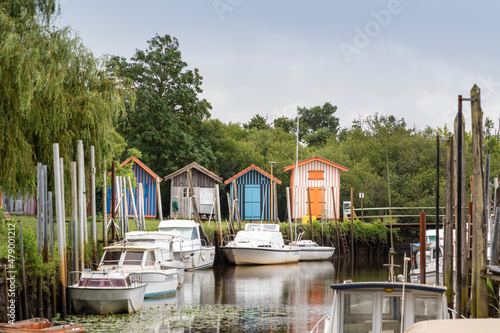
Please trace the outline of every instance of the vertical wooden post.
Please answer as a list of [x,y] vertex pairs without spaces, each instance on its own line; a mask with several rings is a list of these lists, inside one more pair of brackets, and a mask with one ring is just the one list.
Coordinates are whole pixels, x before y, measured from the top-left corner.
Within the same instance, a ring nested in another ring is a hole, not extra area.
[[[19,227],[19,235],[20,241],[19,246],[20,244],[21,258],[22,275],[23,303],[23,309],[25,315],[25,319],[26,319],[30,318],[28,306],[27,294],[28,290],[27,291],[26,276],[25,268],[24,251],[21,221],[19,219],[18,223]],[[7,284],[7,280],[3,283]]]
[[80,252],[79,250],[80,258],[80,269],[83,270],[84,268],[84,245],[86,242],[84,238],[85,234],[84,230],[86,222],[84,212],[86,208],[83,194],[85,190],[85,176],[84,172],[83,149],[83,142],[80,140],[78,140],[77,151],[78,175],[78,192],[79,214],[79,242]]
[[450,138],[446,146],[446,183],[445,198],[446,216],[444,226],[444,267],[443,282],[447,289],[446,294],[448,307],[453,309],[453,300],[454,296],[453,283],[454,280],[453,275],[454,270],[453,235],[453,201],[454,197],[453,188],[453,139]]
[[193,208],[193,210],[195,217],[195,221],[199,223],[200,221],[196,199],[195,193],[194,192],[194,188],[192,180],[192,175],[191,170],[188,170],[187,172],[190,190],[190,195]]
[[292,228],[291,215],[291,211],[290,192],[290,187],[287,187],[286,189],[287,207],[287,211],[289,227],[289,232],[290,242],[293,242]]
[[233,180],[232,182],[234,197],[234,201],[236,202],[235,207],[236,213],[236,217],[238,224],[238,229],[241,230],[242,230],[241,220],[239,208],[239,203],[237,185],[236,180]]
[[220,244],[223,245],[222,240],[223,237],[222,232],[221,216],[220,205],[220,204],[219,185],[217,183],[215,186],[215,195],[217,207],[217,213],[219,226],[220,240]]
[[94,264],[97,264],[97,232],[96,209],[96,200],[95,177],[96,170],[95,165],[95,150],[94,146],[90,146],[90,150],[91,170],[90,168],[91,176],[90,190],[91,196],[91,212],[92,216],[91,221],[91,230],[92,238],[93,252]]
[[465,169],[465,138],[464,134],[465,128],[462,110],[462,96],[458,95],[458,113],[455,119],[454,128],[456,141],[454,147],[455,167],[454,165],[455,174],[456,198],[455,196],[456,222],[456,273],[457,271],[456,280],[456,291],[457,299],[456,308],[458,315],[466,315],[467,309],[467,278],[466,263],[466,227],[465,229],[467,208],[466,202]]
[[276,224],[279,223],[278,206],[277,195],[276,182],[273,182],[273,189],[274,193],[273,197],[274,203],[274,210],[275,222]]
[[420,271],[420,283],[422,284],[426,284],[426,239],[425,241],[426,235],[426,213],[424,212],[420,212],[420,261],[419,265]]
[[495,191],[496,195],[495,196],[495,218],[493,228],[492,242],[491,247],[490,256],[490,260],[489,265],[497,265],[498,263],[499,243],[500,225],[500,187],[497,187]]
[[340,247],[340,239],[338,226],[337,215],[337,209],[335,197],[335,191],[334,187],[331,187],[332,192],[333,210],[334,214],[333,216],[335,223],[335,228],[337,241],[336,244],[337,250],[339,253]]
[[440,281],[439,277],[440,273],[439,265],[440,249],[439,228],[440,230],[439,221],[439,205],[440,197],[439,193],[440,183],[440,143],[440,139],[439,134],[436,138],[436,196],[435,205],[436,209],[435,214],[436,219],[435,223],[436,239],[436,263],[435,267],[436,277],[436,284],[440,286]]
[[[49,209],[48,210],[50,238],[50,259],[54,261],[55,255],[54,251],[55,247],[54,245],[55,239],[54,227],[53,214],[53,205],[52,192],[48,192],[48,205]],[[52,313],[54,316],[57,312],[57,299],[56,288],[55,277],[52,277],[50,282],[51,286],[51,293],[52,299],[51,303],[52,309]]]
[[[40,210],[39,216],[39,220],[37,222],[38,228],[37,232],[38,254],[43,256],[43,246],[45,226],[46,210],[47,206],[45,200],[46,185],[45,181],[46,177],[45,176],[46,170],[45,166],[38,163],[38,173],[39,191],[38,195],[40,204],[37,209]],[[43,317],[43,281],[40,275],[37,279],[37,310],[38,316]]]
[[[353,225],[354,215],[354,211],[353,192],[353,188],[351,188],[350,196],[351,204],[351,210],[350,214],[351,224],[351,253],[353,256],[354,258],[354,230]],[[391,246],[392,248],[392,243]]]
[[488,294],[486,280],[480,276],[486,269],[485,243],[484,198],[484,189],[482,163],[483,129],[483,114],[480,101],[480,88],[475,84],[471,90],[472,134],[472,145],[474,177],[473,201],[473,222],[474,220],[473,233],[472,284],[472,302],[471,307],[472,317],[477,318],[484,318],[488,317]]
[[307,187],[307,193],[308,207],[308,211],[310,226],[311,240],[314,240],[313,233],[313,226],[312,213],[311,200],[310,189],[311,188]]
[[78,198],[77,166],[76,162],[71,162],[70,166],[71,168],[71,187],[72,209],[73,235],[73,270],[78,273],[79,269],[79,243],[78,241],[79,237],[78,231],[79,233],[78,208]]
[[53,144],[54,160],[54,172],[55,188],[56,210],[58,243],[59,259],[59,269],[61,288],[61,310],[62,318],[66,318],[66,263],[65,248],[66,246],[64,242],[65,226],[64,217],[62,214],[63,210],[62,205],[62,194],[60,174],[59,147],[58,143]]
[[[161,222],[163,220],[162,205],[161,200],[160,181],[158,176],[156,179],[157,201],[158,203],[158,205],[159,218]],[[134,201],[134,199],[131,192],[131,201]]]

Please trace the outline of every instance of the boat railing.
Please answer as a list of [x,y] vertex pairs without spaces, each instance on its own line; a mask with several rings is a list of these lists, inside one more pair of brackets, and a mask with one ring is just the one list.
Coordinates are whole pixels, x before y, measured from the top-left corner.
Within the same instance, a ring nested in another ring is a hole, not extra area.
[[313,333],[318,333],[319,331],[320,324],[324,322],[329,316],[329,314],[327,314],[321,318],[315,325],[311,330],[310,332]]

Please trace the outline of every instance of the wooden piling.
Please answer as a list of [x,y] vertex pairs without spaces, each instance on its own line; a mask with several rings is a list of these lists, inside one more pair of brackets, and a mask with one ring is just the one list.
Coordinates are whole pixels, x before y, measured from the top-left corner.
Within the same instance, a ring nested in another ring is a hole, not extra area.
[[79,232],[78,209],[78,201],[77,166],[76,162],[70,162],[71,174],[71,189],[72,209],[73,237],[73,270],[77,273],[79,270],[79,246],[78,236]]
[[[161,222],[163,220],[162,205],[161,199],[160,182],[159,177],[157,177],[156,180],[157,199],[158,203],[158,208],[159,218]],[[131,199],[132,202],[135,200]]]
[[219,226],[220,242],[221,245],[225,245],[223,243],[223,241],[221,218],[220,201],[219,186],[217,183],[215,186],[215,195],[217,207],[217,214]]
[[479,86],[475,85],[471,90],[472,136],[473,169],[474,174],[473,203],[473,239],[472,276],[472,292],[471,313],[473,318],[484,318],[488,317],[488,293],[486,281],[481,275],[486,270],[485,241],[485,233],[484,190],[483,171],[482,167],[483,157],[482,151],[483,143],[483,113],[481,108],[480,93]]
[[[351,253],[354,258],[354,229],[353,225],[354,221],[354,211],[353,192],[353,188],[351,188],[350,196],[351,204],[350,218],[351,220]],[[392,241],[391,243],[391,249],[392,247]]]
[[[22,286],[23,308],[23,312],[25,316],[25,319],[30,318],[27,293],[28,293],[26,277],[25,263],[24,256],[24,249],[22,231],[22,225],[20,219],[18,222],[19,227],[20,249],[21,260],[22,274]],[[7,283],[7,281],[4,282]]]
[[445,205],[446,209],[445,214],[446,215],[444,225],[444,261],[443,282],[447,289],[446,294],[448,307],[453,309],[453,300],[454,296],[453,283],[454,279],[453,274],[454,270],[453,235],[453,202],[454,198],[453,187],[453,139],[450,138],[446,146],[446,174],[445,197],[446,204]]
[[103,177],[102,198],[102,204],[103,210],[102,225],[103,241],[103,245],[105,248],[108,244],[107,239],[107,189],[107,184],[106,165],[104,162],[103,173]]
[[426,284],[426,213],[424,212],[420,212],[420,261],[419,265],[420,271],[420,283],[422,284]]
[[78,233],[79,237],[79,242],[80,252],[79,250],[80,258],[80,269],[83,270],[85,266],[84,265],[84,244],[86,243],[85,236],[85,227],[86,221],[84,212],[86,208],[84,197],[83,195],[85,190],[85,182],[83,154],[83,142],[80,140],[78,140],[77,151],[78,175],[78,195],[79,217],[79,229]]
[[199,223],[200,223],[200,219],[198,211],[197,203],[196,202],[196,198],[194,193],[194,189],[192,179],[192,171],[191,169],[187,171],[188,180],[189,184],[191,201],[192,202],[193,210],[195,217],[195,221]]
[[233,184],[234,200],[236,202],[235,207],[235,212],[238,225],[238,230],[242,230],[241,219],[239,210],[238,199],[238,193],[236,181],[237,180],[233,180],[232,183]]
[[307,191],[308,209],[308,213],[310,226],[311,240],[314,240],[313,231],[313,222],[312,215],[311,198],[310,189],[308,186]]
[[111,209],[110,207],[111,215],[111,242],[115,242],[115,232],[116,234],[115,226],[115,222],[116,214],[115,209],[116,203],[115,182],[115,162],[113,159],[112,163],[111,176]]
[[92,213],[91,222],[91,230],[92,238],[93,252],[94,264],[98,263],[97,262],[97,232],[96,209],[96,201],[95,174],[96,170],[95,163],[95,151],[94,146],[90,146],[90,153],[91,167],[90,171],[91,175],[90,191],[91,197],[91,215]]
[[289,227],[289,232],[290,242],[294,241],[293,240],[292,229],[291,209],[290,194],[290,189],[288,186],[286,189],[287,207],[287,212]]

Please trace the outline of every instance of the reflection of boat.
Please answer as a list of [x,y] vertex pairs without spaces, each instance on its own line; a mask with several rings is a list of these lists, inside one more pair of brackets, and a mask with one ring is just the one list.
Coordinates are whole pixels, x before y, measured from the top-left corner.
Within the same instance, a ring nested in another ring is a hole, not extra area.
[[211,268],[213,265],[215,254],[215,247],[207,245],[206,240],[201,238],[201,228],[200,224],[190,220],[162,220],[159,225],[159,231],[168,234],[175,236],[173,246],[174,254],[176,260],[183,261],[187,269],[185,270]]
[[[325,333],[358,332],[371,332],[375,333],[388,332],[402,332],[417,322],[435,319],[448,319],[446,298],[444,294],[447,288],[416,284],[408,284],[396,282],[360,282],[354,283],[335,284],[331,286],[335,292],[332,307],[329,314],[324,317],[325,323]],[[314,329],[318,330],[318,324]]]
[[80,324],[76,324],[72,323],[62,325],[58,324],[51,323],[48,319],[40,318],[27,319],[29,320],[16,321],[12,323],[0,323],[0,332],[24,333],[33,332],[53,332],[57,333],[74,332],[84,332],[84,328]]
[[170,292],[175,292],[179,284],[179,275],[183,275],[183,269],[172,268],[168,265],[168,261],[164,261],[161,249],[157,244],[140,242],[120,242],[104,248],[104,253],[98,269],[100,271],[113,271],[135,273],[141,282],[147,284],[145,295],[147,297]]
[[306,233],[304,231],[298,235],[297,241],[292,242],[292,245],[296,245],[296,246],[300,247],[300,253],[299,260],[302,261],[327,260],[332,257],[335,249],[334,247],[320,246],[315,242],[311,240],[302,240],[302,236]]
[[300,253],[300,248],[296,246],[286,245],[284,243],[282,235],[279,229],[279,224],[259,224],[247,223],[244,230],[238,231],[234,240],[229,242],[224,246],[221,249],[231,263],[238,265],[265,264],[277,264],[298,262]]
[[[438,255],[438,251],[436,249],[436,242],[426,244],[426,248],[425,253],[426,257],[425,274],[425,283],[431,285],[436,284],[436,264]],[[422,252],[419,243],[411,243],[410,247],[412,258],[411,262],[410,279],[411,283],[420,283],[420,256]],[[443,281],[443,258],[442,245],[439,248],[439,279],[441,285]]]
[[96,272],[84,271],[80,278],[79,283],[68,287],[69,295],[76,312],[81,313],[97,314],[118,313],[131,313],[140,310],[143,303],[146,287],[146,283],[141,283],[134,279],[134,275],[130,273],[120,272]]

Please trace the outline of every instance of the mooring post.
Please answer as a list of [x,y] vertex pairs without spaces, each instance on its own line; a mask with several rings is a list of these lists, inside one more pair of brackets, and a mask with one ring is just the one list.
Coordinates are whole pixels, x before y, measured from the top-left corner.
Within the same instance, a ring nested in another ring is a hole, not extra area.
[[93,145],[90,148],[91,170],[90,168],[91,178],[90,190],[91,196],[91,212],[92,216],[91,221],[91,231],[92,237],[93,253],[94,263],[96,266],[97,260],[97,232],[96,209],[96,202],[95,175],[96,171],[95,162],[95,149]]
[[451,139],[447,142],[446,149],[446,183],[445,198],[446,216],[444,224],[444,267],[443,282],[447,289],[446,294],[448,307],[453,308],[454,291],[453,284],[454,279],[453,275],[454,269],[453,236],[453,200],[454,196],[453,189],[453,139]]
[[217,183],[215,186],[215,193],[217,208],[217,214],[219,226],[220,240],[221,247],[223,244],[224,246],[223,242],[222,227],[221,218],[220,201],[219,186]]
[[311,240],[314,240],[313,231],[313,224],[312,215],[311,198],[310,189],[311,188],[307,187],[307,191],[308,209],[309,220],[310,226]]
[[106,164],[104,161],[103,166],[103,177],[102,198],[102,221],[103,243],[104,248],[108,245],[107,238],[107,185]]
[[426,284],[426,247],[427,249],[426,242],[426,213],[424,212],[420,212],[420,264],[419,262],[420,268],[420,283],[422,284]]
[[436,241],[436,285],[440,285],[439,276],[440,271],[439,268],[440,246],[439,225],[439,199],[440,175],[440,144],[439,145],[440,138],[438,134],[436,137],[436,198],[435,205],[436,209],[435,213],[436,219],[435,223]]
[[28,290],[27,291],[26,274],[25,268],[24,251],[21,221],[19,219],[18,223],[19,227],[20,249],[22,273],[23,299],[23,308],[24,314],[26,319],[30,318],[28,304],[27,294]]
[[472,299],[471,310],[473,318],[484,318],[488,317],[488,293],[486,281],[481,275],[486,270],[485,241],[485,212],[484,197],[485,193],[483,176],[483,156],[482,152],[483,146],[483,114],[480,102],[480,88],[475,84],[471,90],[472,138],[473,168],[474,172],[473,205],[473,239],[472,282]]
[[111,172],[111,206],[110,210],[111,214],[111,232],[112,230],[111,237],[111,242],[115,242],[115,221],[116,215],[115,211],[116,207],[116,201],[115,203],[116,198],[115,187],[115,162],[113,159],[112,163]]
[[239,208],[238,193],[236,180],[233,180],[232,182],[233,186],[234,200],[236,204],[235,205],[235,212],[238,225],[238,230],[242,230],[241,220],[240,215]]
[[290,187],[287,187],[286,190],[287,208],[287,212],[289,228],[289,232],[290,242],[293,242],[292,227],[291,211],[290,192]]
[[[161,198],[160,183],[160,179],[158,176],[156,179],[157,198],[158,204],[158,206],[159,218],[161,222],[163,219],[162,205]],[[131,197],[131,201],[134,201],[133,197]]]
[[85,232],[84,230],[86,222],[84,212],[86,208],[83,194],[85,190],[85,182],[83,154],[84,154],[83,147],[83,141],[78,139],[77,152],[78,174],[78,189],[79,223],[79,230],[78,234],[79,236],[79,240],[80,252],[79,250],[80,258],[80,268],[83,272],[84,266],[84,245],[86,242],[84,238],[85,236]]
[[78,200],[77,177],[77,166],[76,162],[70,162],[71,172],[71,189],[72,209],[72,213],[73,233],[72,237],[73,241],[73,269],[75,273],[79,271],[79,255],[78,250],[79,252],[78,235],[79,226],[78,215]]
[[[354,230],[353,226],[354,220],[354,211],[353,192],[353,188],[351,188],[350,196],[351,204],[350,218],[351,222],[351,253],[354,259]],[[392,247],[392,241],[391,243],[391,249]]]

